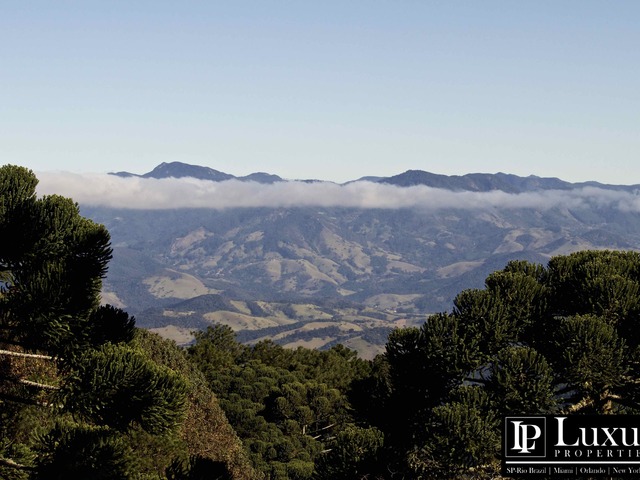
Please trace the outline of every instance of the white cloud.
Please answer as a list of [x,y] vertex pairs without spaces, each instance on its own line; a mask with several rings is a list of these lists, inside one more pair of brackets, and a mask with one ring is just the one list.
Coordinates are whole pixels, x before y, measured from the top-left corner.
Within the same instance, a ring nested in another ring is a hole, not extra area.
[[530,208],[542,210],[558,207],[574,208],[593,208],[614,207],[623,211],[640,212],[640,196],[634,193],[587,187],[571,190],[538,191],[519,194],[511,194],[500,191],[484,192],[455,192],[423,186],[401,187],[361,181],[343,185],[326,182],[310,183],[292,181],[272,184],[262,184],[233,180],[222,182],[214,182],[190,178],[148,179],[134,177],[126,178],[103,174],[75,174],[63,172],[40,172],[38,193],[42,195],[55,193],[73,198],[79,205],[139,209],[203,208],[220,209],[242,207],[281,207],[304,206],[330,207],[379,208],[389,209],[418,207],[431,210],[449,208],[472,209],[507,208]]

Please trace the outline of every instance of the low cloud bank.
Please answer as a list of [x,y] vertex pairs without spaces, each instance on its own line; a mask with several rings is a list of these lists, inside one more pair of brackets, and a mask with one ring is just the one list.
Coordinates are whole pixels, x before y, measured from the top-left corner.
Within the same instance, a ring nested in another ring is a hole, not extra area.
[[570,190],[557,190],[512,194],[499,191],[485,192],[455,192],[423,186],[401,187],[362,181],[341,185],[325,182],[312,183],[298,182],[284,182],[272,184],[263,184],[234,180],[214,182],[190,178],[174,179],[162,179],[124,178],[103,174],[80,174],[44,172],[37,174],[40,181],[37,192],[41,195],[58,194],[71,197],[82,206],[103,206],[115,208],[145,209],[201,208],[220,209],[250,207],[291,207],[295,206],[373,208],[396,209],[400,208],[451,209],[529,208],[543,210],[559,207],[575,209],[584,208],[614,208],[628,212],[640,212],[640,194],[589,187]]

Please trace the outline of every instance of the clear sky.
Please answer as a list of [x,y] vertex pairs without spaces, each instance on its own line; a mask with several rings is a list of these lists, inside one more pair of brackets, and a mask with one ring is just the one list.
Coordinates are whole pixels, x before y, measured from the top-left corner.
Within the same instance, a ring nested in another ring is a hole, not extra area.
[[105,172],[123,170],[142,174],[162,162],[179,161],[208,166],[238,176],[262,170],[288,178],[316,178],[343,182],[366,175],[389,176],[412,168],[447,174],[500,171],[522,175],[556,176],[570,181],[595,180],[607,183],[640,184],[640,1],[544,0],[517,1],[341,0],[124,1],[2,0],[0,6],[0,163],[22,164],[37,171]]

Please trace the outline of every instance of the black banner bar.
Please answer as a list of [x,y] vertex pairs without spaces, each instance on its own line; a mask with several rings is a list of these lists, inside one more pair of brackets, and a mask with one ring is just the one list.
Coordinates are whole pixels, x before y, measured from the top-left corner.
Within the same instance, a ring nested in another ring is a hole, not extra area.
[[502,475],[508,477],[544,476],[548,478],[573,476],[580,477],[614,476],[640,478],[640,415],[550,415],[548,416],[508,416],[504,418],[502,453]]

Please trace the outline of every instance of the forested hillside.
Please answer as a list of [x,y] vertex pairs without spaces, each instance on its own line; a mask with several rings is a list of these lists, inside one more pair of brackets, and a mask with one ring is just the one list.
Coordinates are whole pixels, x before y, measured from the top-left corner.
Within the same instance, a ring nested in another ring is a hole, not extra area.
[[135,327],[134,319],[122,309],[99,304],[100,288],[112,253],[106,228],[82,217],[73,201],[57,196],[35,197],[36,177],[26,169],[8,166],[0,168],[0,235],[5,239],[0,254],[0,479],[198,479],[202,478],[267,479],[404,479],[459,478],[490,479],[499,477],[501,418],[506,414],[564,413],[605,415],[638,413],[640,394],[640,339],[636,333],[640,310],[640,254],[628,251],[588,250],[552,257],[546,264],[514,259],[486,277],[482,288],[459,291],[452,310],[431,315],[421,326],[394,329],[386,340],[383,353],[367,361],[340,344],[324,351],[302,348],[286,349],[267,339],[245,346],[227,325],[213,325],[195,335],[195,342],[185,349]]
[[637,414],[640,401],[637,323],[640,313],[640,255],[634,252],[586,251],[554,258],[545,266],[517,260],[487,277],[484,289],[462,291],[456,298],[453,311],[434,315],[419,328],[396,329],[388,338],[384,354],[367,363],[340,346],[323,353],[300,349],[290,351],[266,341],[249,348],[234,341],[230,329],[218,326],[198,335],[195,345],[189,348],[189,357],[202,369],[257,466],[272,478],[496,478],[499,474],[502,415],[523,414]]

